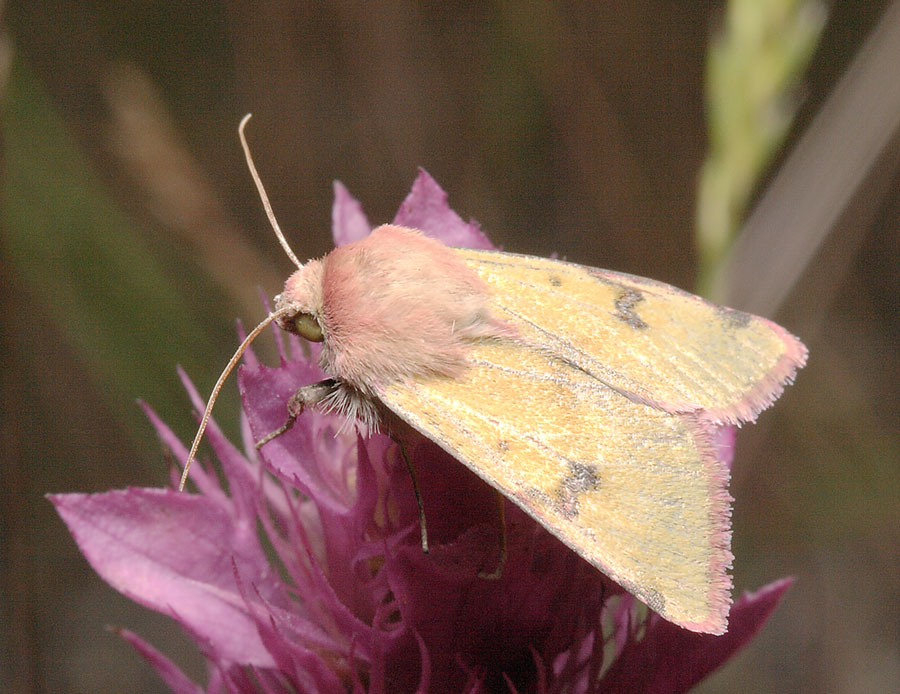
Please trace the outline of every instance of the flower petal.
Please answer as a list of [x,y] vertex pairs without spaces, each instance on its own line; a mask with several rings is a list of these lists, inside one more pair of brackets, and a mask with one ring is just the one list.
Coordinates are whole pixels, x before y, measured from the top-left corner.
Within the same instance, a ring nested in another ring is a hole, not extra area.
[[450,246],[483,249],[495,248],[481,230],[477,222],[466,223],[448,206],[446,193],[424,169],[420,169],[411,191],[401,205],[394,220],[394,224],[418,229]]
[[353,197],[342,183],[334,181],[334,201],[332,211],[332,232],[335,246],[340,246],[366,237],[371,232],[371,226],[364,212],[361,204]]
[[729,617],[729,630],[720,636],[690,632],[651,613],[644,639],[630,641],[603,678],[601,692],[635,691],[664,694],[687,691],[728,660],[752,640],[774,611],[794,579],[786,578],[774,582],[753,593],[746,593],[732,606]]
[[116,629],[117,634],[130,643],[141,656],[154,668],[161,678],[174,694],[203,694],[203,689],[187,677],[173,662],[136,634],[126,629]]
[[[335,462],[342,460],[355,445],[355,437],[349,434],[336,437],[335,433],[345,423],[343,419],[313,411],[303,413],[292,428],[269,442],[259,450],[259,455],[270,471],[283,481],[336,512],[344,512],[353,500],[339,478],[340,472]],[[255,440],[259,440],[284,424],[288,414],[287,402],[299,386],[321,380],[323,376],[319,370],[303,362],[290,361],[279,368],[245,366],[239,371],[238,384],[249,426]]]
[[51,495],[50,499],[72,533],[82,552],[100,576],[121,593],[141,604],[175,618],[208,650],[207,656],[265,667],[274,666],[274,660],[261,641],[254,622],[235,584],[232,561],[244,579],[253,584],[270,602],[284,604],[277,577],[273,574],[259,545],[248,534],[256,530],[236,525],[233,517],[217,502],[204,497],[162,489],[131,489],[91,495],[79,494]]
[[[587,633],[599,626],[606,579],[514,505],[506,502],[507,559],[501,576],[495,580],[482,579],[478,572],[494,570],[499,557],[500,541],[495,493],[490,487],[431,442],[422,442],[411,453],[420,483],[431,543],[430,554],[423,554],[415,531],[403,545],[386,551],[384,568],[401,622],[424,642],[430,660],[431,684],[434,691],[463,691],[487,675],[486,682],[507,675],[519,691],[534,691],[534,683],[545,673],[536,672],[536,662],[551,663],[559,653],[583,642]],[[401,517],[415,523],[416,508],[408,473],[402,466],[394,471],[391,497],[396,501]],[[414,689],[412,645],[408,639],[400,645],[406,652],[388,651],[389,669],[407,673],[406,689]],[[572,682],[586,666],[581,659],[557,679]],[[602,645],[598,650],[597,663],[602,662]],[[469,682],[467,673],[475,673]]]

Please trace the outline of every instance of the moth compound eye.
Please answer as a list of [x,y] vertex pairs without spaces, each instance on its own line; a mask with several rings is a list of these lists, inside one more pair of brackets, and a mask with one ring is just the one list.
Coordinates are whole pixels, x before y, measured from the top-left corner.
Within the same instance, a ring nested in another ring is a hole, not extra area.
[[299,313],[293,322],[296,333],[305,339],[312,342],[320,342],[324,340],[322,329],[315,317],[308,313]]

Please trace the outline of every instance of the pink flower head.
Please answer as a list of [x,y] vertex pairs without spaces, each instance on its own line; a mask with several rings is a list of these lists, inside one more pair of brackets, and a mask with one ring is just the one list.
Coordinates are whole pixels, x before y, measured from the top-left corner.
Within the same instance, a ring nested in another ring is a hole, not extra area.
[[[735,602],[730,617],[731,630],[723,637],[693,634],[648,613],[630,596],[573,553],[512,504],[507,505],[508,561],[498,581],[477,576],[496,567],[500,543],[493,490],[425,438],[411,451],[424,499],[432,548],[426,556],[420,547],[417,508],[411,484],[395,443],[381,435],[362,438],[337,417],[306,411],[293,428],[257,452],[252,443],[284,423],[286,401],[298,386],[323,379],[315,360],[292,335],[277,367],[264,366],[248,351],[238,379],[243,405],[244,452],[233,446],[213,423],[207,436],[224,474],[221,478],[208,467],[194,465],[191,476],[198,493],[178,493],[172,488],[119,490],[95,495],[67,494],[50,497],[89,562],[108,583],[131,599],[178,620],[209,661],[209,679],[204,688],[190,681],[166,656],[129,631],[119,632],[151,663],[174,692],[514,692],[685,691],[747,643],[771,614],[790,582],[780,581]],[[416,227],[453,246],[491,247],[476,223],[465,223],[447,205],[445,192],[422,170],[394,222]],[[371,230],[361,207],[340,184],[336,184],[333,234],[337,245],[361,238]],[[188,450],[147,406],[148,415],[164,443],[180,461]],[[734,439],[725,431],[719,445],[723,460],[730,459]],[[181,375],[197,409],[204,404],[186,376]]]

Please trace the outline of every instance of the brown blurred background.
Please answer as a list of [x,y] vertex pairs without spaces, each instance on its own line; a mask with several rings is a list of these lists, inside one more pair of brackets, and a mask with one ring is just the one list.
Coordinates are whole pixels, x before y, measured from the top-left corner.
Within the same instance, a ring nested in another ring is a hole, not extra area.
[[[134,399],[147,399],[185,439],[193,433],[193,418],[174,371],[180,362],[206,393],[235,346],[234,318],[254,323],[264,315],[258,289],[272,297],[291,268],[267,226],[239,148],[235,127],[244,113],[254,112],[248,137],[281,225],[301,259],[328,250],[333,179],[339,179],[362,201],[372,223],[390,220],[421,165],[449,192],[451,205],[465,218],[475,217],[496,243],[516,252],[547,254],[653,277],[692,290],[698,286],[695,222],[699,170],[709,150],[704,103],[707,51],[724,24],[724,2],[473,2],[191,3],[34,0],[6,6],[2,18],[3,191],[0,461],[2,465],[2,644],[0,689],[15,692],[163,692],[157,676],[106,625],[127,626],[150,639],[203,681],[202,665],[173,624],[121,598],[92,573],[43,494],[167,483],[168,466]],[[778,612],[751,647],[702,686],[702,691],[900,691],[900,461],[898,347],[900,187],[897,121],[882,121],[873,100],[812,147],[812,155],[839,152],[872,127],[882,136],[860,176],[847,178],[843,155],[823,166],[816,157],[792,159],[826,104],[851,104],[854,92],[836,87],[894,2],[837,0],[824,6],[822,34],[793,94],[798,109],[787,136],[753,188],[749,210],[769,210],[721,292],[736,307],[757,308],[748,287],[786,286],[765,312],[807,341],[811,362],[775,408],[740,434],[733,486],[737,590],[753,589],[787,574],[798,578]],[[834,200],[838,216],[810,231],[795,220],[807,210]],[[867,85],[900,80],[900,53],[879,43],[893,69],[871,69]],[[216,416],[235,432],[237,401],[233,385]]]

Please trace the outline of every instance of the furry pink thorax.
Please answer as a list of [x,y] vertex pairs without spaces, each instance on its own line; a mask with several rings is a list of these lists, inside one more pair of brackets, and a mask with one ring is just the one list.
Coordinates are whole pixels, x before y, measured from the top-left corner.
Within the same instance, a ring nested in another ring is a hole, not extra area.
[[386,224],[373,230],[366,238],[337,248],[322,259],[310,261],[287,280],[283,293],[276,298],[276,311],[288,306],[296,310],[278,322],[281,327],[291,331],[294,318],[301,313],[311,314],[325,334],[319,363],[328,375],[369,396],[377,395],[380,388],[396,380],[432,376],[457,376],[466,366],[467,346],[474,340],[511,335],[512,329],[491,316],[488,288],[450,248],[416,230]]

